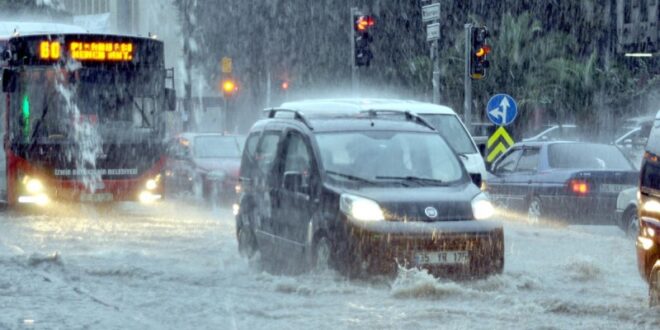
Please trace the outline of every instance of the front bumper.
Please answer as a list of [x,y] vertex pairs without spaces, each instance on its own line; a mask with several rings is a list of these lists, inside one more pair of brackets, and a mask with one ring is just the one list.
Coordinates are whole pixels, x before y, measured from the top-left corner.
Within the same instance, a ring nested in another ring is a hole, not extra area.
[[[399,266],[410,267],[416,267],[426,269],[433,275],[455,278],[479,277],[501,272],[504,265],[504,241],[502,225],[488,221],[406,222],[384,222],[362,224],[352,223],[350,228],[350,240],[353,244],[351,255],[358,258],[361,266],[371,273],[395,273]],[[415,255],[418,252],[452,252],[454,251],[466,251],[469,256],[469,261],[465,263],[436,265],[417,262]]]

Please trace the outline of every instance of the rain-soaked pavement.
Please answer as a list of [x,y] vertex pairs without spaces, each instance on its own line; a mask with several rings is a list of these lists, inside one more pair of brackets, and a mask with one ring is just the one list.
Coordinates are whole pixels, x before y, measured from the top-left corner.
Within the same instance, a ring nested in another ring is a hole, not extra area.
[[270,275],[238,256],[231,212],[223,209],[211,210],[186,201],[170,201],[153,208],[127,204],[111,210],[86,208],[76,212],[54,211],[46,215],[0,212],[0,328],[69,329],[85,328],[186,329],[328,329],[349,328],[372,329],[425,328],[540,329],[660,329],[660,312],[647,308],[646,285],[637,273],[633,242],[614,227],[536,227],[505,221],[506,263],[504,274],[483,280],[459,283],[435,279],[420,271],[401,271],[397,277],[348,281],[330,271],[293,276]]

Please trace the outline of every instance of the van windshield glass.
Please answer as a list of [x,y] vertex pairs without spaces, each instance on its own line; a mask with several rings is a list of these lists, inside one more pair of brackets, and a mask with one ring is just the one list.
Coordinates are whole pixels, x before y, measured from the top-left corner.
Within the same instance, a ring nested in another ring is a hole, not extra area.
[[455,151],[460,154],[468,154],[477,153],[477,152],[470,136],[456,115],[448,114],[419,114],[437,129],[439,133],[443,136]]
[[321,133],[316,136],[324,168],[327,172],[374,181],[384,178],[401,178],[412,177],[439,181],[443,183],[449,183],[462,179],[463,175],[460,163],[443,138],[433,133],[422,133],[382,131],[352,132]]

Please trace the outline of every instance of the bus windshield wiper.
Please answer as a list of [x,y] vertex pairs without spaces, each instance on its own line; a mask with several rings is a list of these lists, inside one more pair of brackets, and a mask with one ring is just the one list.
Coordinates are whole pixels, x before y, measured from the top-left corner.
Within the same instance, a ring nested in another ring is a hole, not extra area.
[[444,184],[445,183],[441,180],[437,179],[420,177],[414,176],[377,176],[374,178],[382,180],[401,180],[414,182],[421,183],[440,184]]
[[343,173],[333,171],[329,170],[324,171],[329,174],[341,177],[355,181],[357,181],[365,183],[372,183],[374,182],[368,179]]

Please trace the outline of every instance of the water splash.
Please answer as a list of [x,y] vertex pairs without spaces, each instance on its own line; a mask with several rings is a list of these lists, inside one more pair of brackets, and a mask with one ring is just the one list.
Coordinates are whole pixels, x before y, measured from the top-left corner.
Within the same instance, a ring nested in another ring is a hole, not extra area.
[[[73,160],[75,164],[75,168],[81,181],[86,189],[92,193],[99,189],[103,188],[101,173],[96,170],[96,157],[103,152],[102,147],[103,142],[96,125],[91,119],[83,116],[76,102],[76,93],[75,89],[65,83],[66,80],[61,70],[57,70],[58,74],[55,85],[57,90],[64,100],[64,114],[69,118],[73,119],[72,131],[73,143],[66,153],[67,157],[69,161]],[[66,69],[67,72],[72,72],[81,67],[80,64],[72,61],[67,64]]]

